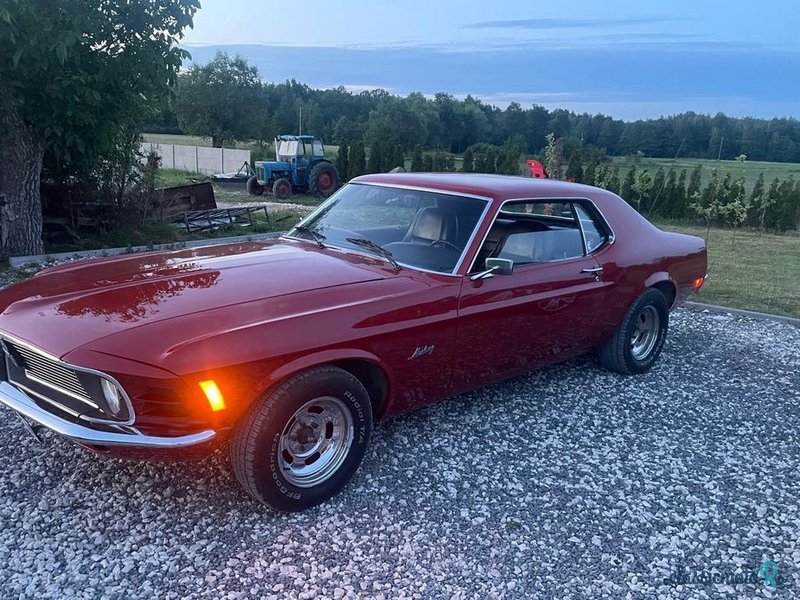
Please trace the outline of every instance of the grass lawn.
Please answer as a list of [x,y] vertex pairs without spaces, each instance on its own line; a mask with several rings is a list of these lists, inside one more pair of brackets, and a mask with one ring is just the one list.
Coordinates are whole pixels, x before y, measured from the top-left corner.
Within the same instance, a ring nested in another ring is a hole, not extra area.
[[[747,231],[737,231],[734,246],[732,231],[727,229],[712,228],[707,243],[709,259],[708,279],[696,298],[700,302],[800,318],[800,234],[790,233],[780,235]],[[662,229],[705,237],[705,228],[701,226],[663,223],[658,223]]]
[[[792,175],[796,177],[800,176],[800,164],[792,163],[746,161],[743,167],[738,161],[728,160],[693,159],[687,158],[674,160],[661,158],[641,158],[637,161],[637,170],[646,169],[654,176],[660,165],[668,172],[671,166],[676,170],[679,176],[681,169],[687,169],[687,182],[691,172],[698,164],[702,165],[702,186],[706,185],[711,176],[712,169],[717,168],[722,176],[730,172],[733,178],[744,176],[746,180],[746,187],[750,190],[755,183],[759,174],[763,172],[767,186],[774,178],[785,179]],[[612,165],[620,168],[621,179],[634,163],[634,157],[612,157]]]

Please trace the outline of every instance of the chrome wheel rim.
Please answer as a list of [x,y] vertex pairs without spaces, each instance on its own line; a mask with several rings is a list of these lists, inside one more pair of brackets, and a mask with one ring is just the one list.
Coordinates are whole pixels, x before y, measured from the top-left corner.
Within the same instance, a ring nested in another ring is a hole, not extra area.
[[311,400],[298,409],[288,421],[281,434],[278,449],[278,458],[282,473],[287,482],[297,487],[307,488],[319,485],[329,479],[343,464],[351,447],[354,435],[354,427],[351,413],[343,401],[334,397],[327,396]]
[[631,337],[630,345],[633,358],[639,361],[646,359],[650,354],[655,346],[658,338],[660,326],[660,317],[658,312],[654,306],[650,305],[645,307],[636,318],[634,331]]

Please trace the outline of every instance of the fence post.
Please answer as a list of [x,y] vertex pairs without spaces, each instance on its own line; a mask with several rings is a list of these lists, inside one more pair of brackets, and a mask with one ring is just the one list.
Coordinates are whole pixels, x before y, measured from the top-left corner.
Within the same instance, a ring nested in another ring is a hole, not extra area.
[[199,173],[199,150],[198,146],[195,146],[195,167],[194,172]]

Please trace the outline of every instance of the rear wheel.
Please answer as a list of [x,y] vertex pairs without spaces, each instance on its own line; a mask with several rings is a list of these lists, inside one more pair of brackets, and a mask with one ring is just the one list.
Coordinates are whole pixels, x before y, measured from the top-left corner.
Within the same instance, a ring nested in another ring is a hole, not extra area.
[[327,162],[320,162],[313,167],[309,175],[309,191],[312,195],[326,197],[330,196],[339,186],[339,177],[335,166]]
[[247,180],[246,187],[247,191],[250,195],[254,195],[259,196],[263,195],[265,188],[263,185],[259,184],[257,176],[252,176]]
[[656,361],[662,350],[668,328],[669,311],[666,299],[661,291],[649,287],[635,302],[612,337],[600,350],[598,354],[601,363],[609,369],[625,374],[639,374],[648,371]]
[[343,489],[360,465],[371,433],[372,414],[369,396],[361,383],[347,371],[331,366],[312,369],[291,378],[271,391],[253,405],[237,426],[231,438],[231,460],[236,477],[245,490],[256,499],[279,510],[298,511],[323,502]]
[[280,178],[275,181],[272,188],[273,194],[277,199],[284,200],[289,198],[292,194],[292,188],[291,184],[288,179],[284,178]]

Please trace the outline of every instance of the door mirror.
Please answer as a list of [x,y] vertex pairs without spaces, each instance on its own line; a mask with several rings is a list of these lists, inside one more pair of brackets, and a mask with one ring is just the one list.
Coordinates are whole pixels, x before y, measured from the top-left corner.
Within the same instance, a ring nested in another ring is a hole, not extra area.
[[485,264],[485,269],[470,276],[470,279],[474,281],[491,278],[495,273],[505,275],[509,275],[513,273],[513,261],[509,259],[495,258],[487,258]]
[[497,258],[487,258],[485,262],[485,267],[487,270],[491,269],[493,273],[496,273],[502,275],[508,275],[513,274],[514,263],[511,259]]

